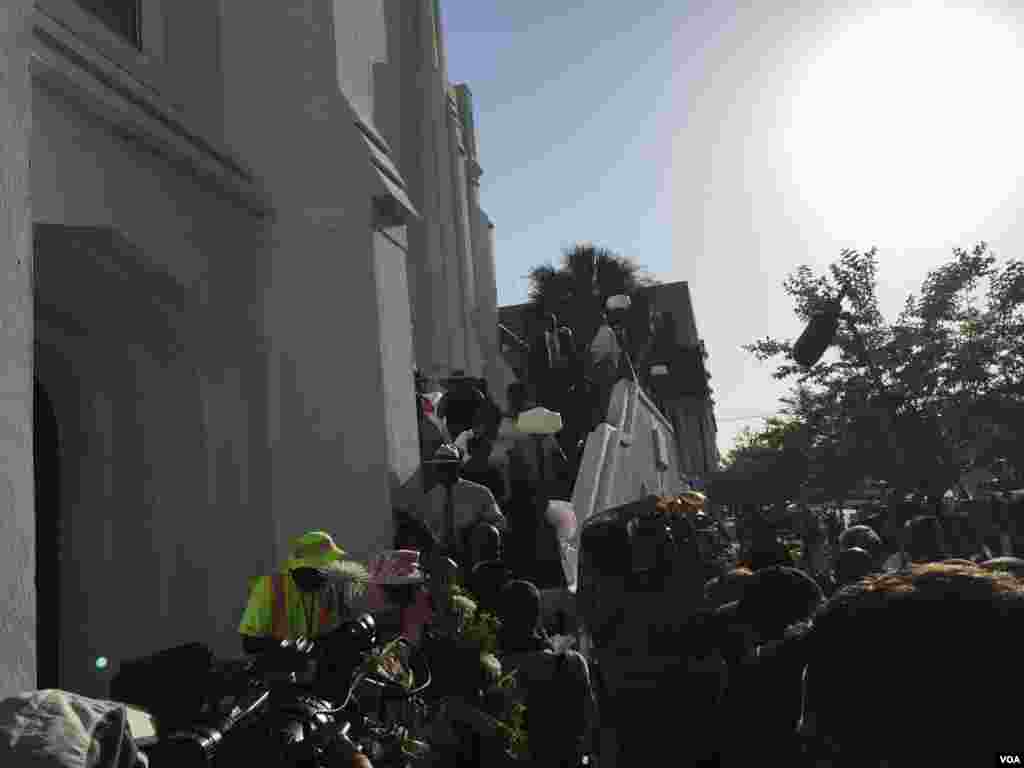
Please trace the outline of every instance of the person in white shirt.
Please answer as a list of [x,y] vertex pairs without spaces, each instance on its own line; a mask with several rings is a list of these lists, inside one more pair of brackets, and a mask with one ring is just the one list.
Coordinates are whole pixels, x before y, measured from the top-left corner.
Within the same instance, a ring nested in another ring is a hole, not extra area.
[[446,551],[455,554],[457,561],[465,557],[465,539],[470,529],[478,523],[490,523],[503,532],[506,528],[506,520],[490,490],[484,486],[465,479],[461,477],[462,455],[453,445],[442,445],[428,463],[433,466],[441,481],[418,500],[413,514],[428,527]]

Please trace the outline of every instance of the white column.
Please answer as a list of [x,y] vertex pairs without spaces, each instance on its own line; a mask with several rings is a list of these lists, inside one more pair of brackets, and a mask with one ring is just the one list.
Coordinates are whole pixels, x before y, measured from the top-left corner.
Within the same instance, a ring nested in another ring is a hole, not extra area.
[[419,166],[415,184],[422,220],[410,228],[412,259],[417,265],[417,337],[420,341],[417,356],[419,363],[428,376],[435,378],[448,372],[454,365],[450,358],[449,337],[445,306],[447,301],[446,278],[438,173],[436,128],[439,116],[443,118],[439,70],[435,63],[433,40],[434,35],[433,0],[418,0],[416,18],[418,34],[418,58],[412,78],[418,114],[408,125],[408,129],[418,128],[415,145]]
[[461,119],[452,97],[449,101],[449,153],[451,161],[454,216],[453,221],[456,237],[456,252],[459,268],[461,290],[459,299],[460,313],[460,324],[463,328],[464,350],[467,371],[472,375],[483,375],[479,341],[476,326],[473,321],[476,298],[472,243],[470,229],[470,217],[468,203],[468,185],[466,175],[466,154],[463,142]]
[[445,323],[448,336],[449,364],[452,369],[466,369],[465,332],[462,321],[462,281],[458,249],[458,231],[456,224],[455,193],[453,187],[455,180],[452,173],[451,142],[447,92],[442,83],[434,92],[437,96],[434,100],[435,111],[434,132],[437,179],[436,190],[439,200],[441,251],[444,267],[445,303],[443,317],[438,319]]

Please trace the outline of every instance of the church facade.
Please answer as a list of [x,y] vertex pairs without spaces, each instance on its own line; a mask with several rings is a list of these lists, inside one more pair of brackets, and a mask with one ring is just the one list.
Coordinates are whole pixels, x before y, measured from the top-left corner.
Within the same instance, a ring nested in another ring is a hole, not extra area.
[[174,3],[169,0],[11,0],[0,11],[0,43],[5,69],[0,91],[1,242],[4,261],[2,435],[7,463],[0,501],[0,576],[9,586],[0,623],[0,696],[50,686],[102,697],[120,661],[189,641],[207,642],[218,655],[238,654],[237,628],[249,577],[272,571],[285,559],[288,540],[310,529],[328,529],[351,555],[362,559],[390,542],[392,493],[414,476],[419,456],[412,369],[440,378],[456,369],[491,378],[498,371],[492,225],[479,204],[477,145],[470,90],[447,81],[442,21],[435,0]]

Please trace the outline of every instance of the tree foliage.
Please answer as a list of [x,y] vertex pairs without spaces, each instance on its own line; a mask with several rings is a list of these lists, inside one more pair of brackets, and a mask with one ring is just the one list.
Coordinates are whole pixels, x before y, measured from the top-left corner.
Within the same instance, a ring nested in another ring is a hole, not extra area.
[[[806,474],[803,486],[836,500],[855,490],[866,476],[885,481],[897,492],[937,496],[956,485],[966,470],[988,466],[1001,459],[1020,471],[1024,466],[1024,263],[1013,259],[999,266],[984,242],[970,250],[954,249],[952,259],[928,274],[918,295],[910,295],[897,319],[887,323],[877,306],[877,251],[844,251],[825,275],[816,275],[808,266],[799,267],[783,284],[798,317],[806,322],[845,288],[847,301],[833,351],[807,370],[791,360],[793,341],[766,338],[744,347],[760,360],[780,360],[774,378],[795,380],[793,392],[784,402],[783,413],[800,427],[806,438],[803,450]],[[735,452],[741,455],[752,438],[745,436]],[[770,442],[771,428],[753,442]]]
[[[635,261],[605,248],[586,243],[580,243],[564,250],[559,267],[549,263],[532,268],[528,274],[530,303],[542,314],[553,314],[572,329],[577,344],[581,349],[591,341],[599,326],[605,302],[609,296],[624,294],[635,298],[639,289],[657,284]],[[627,324],[630,331],[634,357],[649,344],[651,337],[651,320],[643,303],[634,302]]]
[[783,502],[797,497],[806,474],[808,459],[808,434],[804,424],[799,419],[784,415],[769,418],[761,430],[744,429],[737,437],[734,447],[722,458],[724,471],[712,479],[711,490],[713,497],[721,503],[772,503]]

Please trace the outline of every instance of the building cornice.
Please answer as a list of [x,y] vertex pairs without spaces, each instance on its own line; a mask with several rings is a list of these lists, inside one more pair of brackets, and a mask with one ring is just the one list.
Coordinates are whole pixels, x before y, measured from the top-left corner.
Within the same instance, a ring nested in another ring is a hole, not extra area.
[[223,192],[258,216],[269,216],[273,211],[268,196],[258,183],[252,171],[228,148],[204,135],[187,121],[180,112],[164,100],[156,91],[142,83],[91,46],[81,41],[67,28],[39,9],[33,13],[33,42],[30,65],[33,79],[60,92],[111,126],[116,134],[189,169],[195,176],[213,184]]

